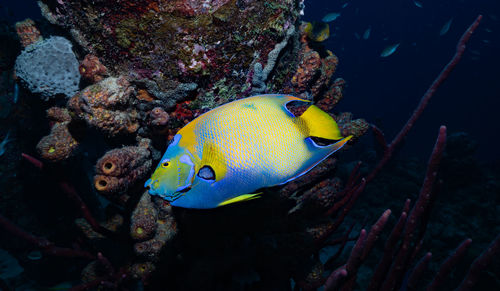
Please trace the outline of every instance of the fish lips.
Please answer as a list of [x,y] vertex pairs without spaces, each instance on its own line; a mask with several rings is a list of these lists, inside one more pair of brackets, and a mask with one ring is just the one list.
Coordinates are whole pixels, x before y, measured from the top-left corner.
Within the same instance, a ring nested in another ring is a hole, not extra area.
[[170,194],[166,193],[162,188],[163,187],[154,187],[153,185],[159,181],[157,180],[152,181],[154,180],[148,179],[150,180],[147,180],[144,186],[149,189],[148,190],[149,194],[154,196],[158,196],[165,200],[169,202],[172,202],[183,196],[188,189],[179,191],[176,191]]

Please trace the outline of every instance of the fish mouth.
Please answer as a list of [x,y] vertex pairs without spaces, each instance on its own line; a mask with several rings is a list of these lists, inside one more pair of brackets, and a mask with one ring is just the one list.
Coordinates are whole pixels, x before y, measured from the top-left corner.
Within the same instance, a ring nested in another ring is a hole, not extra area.
[[186,191],[178,191],[171,193],[173,194],[168,194],[164,192],[161,191],[161,189],[153,187],[154,183],[159,181],[157,180],[152,181],[150,178],[145,184],[145,188],[147,188],[150,195],[157,196],[158,196],[165,200],[169,202],[172,202],[178,199],[184,195]]

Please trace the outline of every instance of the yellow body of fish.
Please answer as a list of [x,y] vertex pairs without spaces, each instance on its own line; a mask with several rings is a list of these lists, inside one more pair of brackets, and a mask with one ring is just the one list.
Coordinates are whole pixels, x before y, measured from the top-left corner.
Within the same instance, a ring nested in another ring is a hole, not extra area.
[[322,42],[327,39],[330,35],[330,31],[329,24],[324,22],[306,22],[304,29],[304,31],[309,39],[318,42]]
[[[170,201],[172,205],[190,208],[211,208],[230,203],[254,198],[254,192],[260,188],[283,184],[305,173],[329,155],[343,146],[350,137],[343,139],[335,122],[327,113],[312,104],[300,117],[296,117],[285,108],[289,101],[306,101],[292,96],[280,95],[260,95],[235,101],[216,108],[197,118],[180,130],[167,150],[154,174],[146,184],[150,189],[151,194],[160,196]],[[340,141],[327,146],[319,146],[310,137],[316,137]]]

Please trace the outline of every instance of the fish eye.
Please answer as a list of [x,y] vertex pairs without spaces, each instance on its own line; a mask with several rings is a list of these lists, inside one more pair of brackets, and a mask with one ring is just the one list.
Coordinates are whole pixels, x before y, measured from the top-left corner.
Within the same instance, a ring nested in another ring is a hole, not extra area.
[[164,162],[160,165],[164,168],[165,168],[169,167],[170,163],[171,162],[166,161],[168,162]]

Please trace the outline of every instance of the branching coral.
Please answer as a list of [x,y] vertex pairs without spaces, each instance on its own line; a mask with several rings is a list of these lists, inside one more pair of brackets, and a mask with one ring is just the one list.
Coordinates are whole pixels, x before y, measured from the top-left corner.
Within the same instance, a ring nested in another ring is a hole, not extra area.
[[267,56],[267,63],[263,68],[261,63],[257,61],[254,65],[253,72],[252,86],[253,84],[252,93],[256,94],[260,93],[264,93],[266,89],[266,85],[265,83],[269,75],[274,68],[276,64],[278,57],[280,53],[287,44],[290,38],[295,32],[295,26],[290,26],[286,32],[286,34],[284,38],[281,42],[276,44],[274,48],[271,50]]

